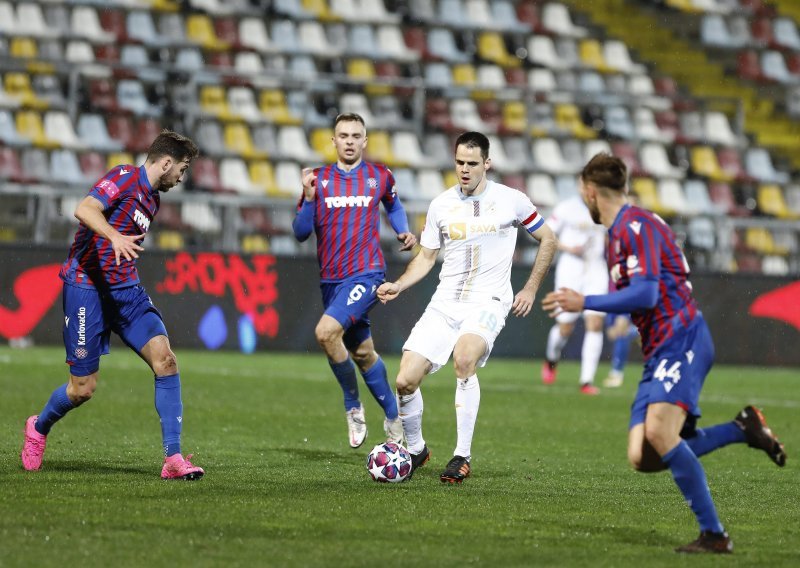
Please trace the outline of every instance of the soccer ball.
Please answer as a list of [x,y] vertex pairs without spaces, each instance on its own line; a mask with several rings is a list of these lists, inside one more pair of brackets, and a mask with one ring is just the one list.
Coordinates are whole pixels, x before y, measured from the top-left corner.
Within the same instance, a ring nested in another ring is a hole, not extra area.
[[372,449],[367,457],[366,464],[367,469],[372,479],[378,482],[389,482],[394,483],[403,481],[408,477],[411,472],[412,464],[412,459],[408,450],[402,446],[392,442],[386,442],[377,445]]

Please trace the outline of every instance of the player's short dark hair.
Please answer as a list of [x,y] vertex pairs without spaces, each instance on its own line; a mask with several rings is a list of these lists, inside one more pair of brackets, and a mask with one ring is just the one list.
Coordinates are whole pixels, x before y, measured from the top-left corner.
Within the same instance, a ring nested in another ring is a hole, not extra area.
[[165,156],[173,158],[177,162],[190,161],[199,155],[199,150],[195,143],[187,137],[164,128],[149,146],[147,154],[147,161],[153,162]]
[[488,160],[489,156],[490,143],[488,138],[482,133],[474,131],[466,132],[459,135],[455,143],[454,149],[457,150],[458,146],[463,145],[469,148],[479,147],[481,151],[481,155],[484,160]]
[[617,191],[624,192],[627,181],[627,168],[624,162],[619,158],[607,153],[601,152],[592,157],[584,167],[580,174],[581,180],[585,183],[589,182],[599,187],[611,189]]
[[366,128],[365,122],[362,116],[356,113],[351,112],[349,113],[341,113],[337,115],[334,121],[334,129],[341,122],[358,122]]

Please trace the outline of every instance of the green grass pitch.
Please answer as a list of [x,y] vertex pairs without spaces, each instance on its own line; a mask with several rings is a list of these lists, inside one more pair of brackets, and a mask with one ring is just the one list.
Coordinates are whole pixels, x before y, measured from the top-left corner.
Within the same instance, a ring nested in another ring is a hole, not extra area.
[[[493,359],[480,373],[482,399],[473,448],[473,476],[460,486],[443,485],[437,478],[455,447],[454,384],[451,366],[425,379],[424,433],[433,458],[409,483],[381,485],[370,480],[364,464],[368,450],[382,439],[382,414],[361,383],[370,434],[362,449],[349,449],[340,391],[321,354],[240,354],[179,351],[184,403],[183,447],[207,473],[198,483],[161,481],[160,428],[154,408],[152,378],[144,363],[118,345],[103,360],[96,398],[53,427],[42,471],[24,472],[19,460],[24,419],[40,410],[52,391],[66,376],[62,348],[0,349],[0,376],[3,381],[0,423],[0,566],[375,566],[629,566],[720,565],[721,558],[685,558],[672,550],[696,537],[696,522],[667,473],[637,475],[626,463],[626,421],[640,363],[630,363],[625,386],[591,398],[578,394],[576,363],[562,363],[557,384],[546,388],[539,382],[539,361]],[[780,470],[763,453],[739,444],[702,458],[721,518],[734,540],[735,554],[721,562],[728,566],[800,566],[799,378],[795,369],[714,368],[702,395],[703,426],[729,420],[748,402],[759,405],[788,450],[787,466]],[[398,359],[386,357],[389,374],[396,372]]]

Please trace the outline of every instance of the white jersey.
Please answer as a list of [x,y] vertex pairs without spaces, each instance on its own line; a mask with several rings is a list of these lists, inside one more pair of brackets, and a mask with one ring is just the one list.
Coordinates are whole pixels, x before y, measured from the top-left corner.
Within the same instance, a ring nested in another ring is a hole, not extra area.
[[[590,212],[580,196],[574,196],[557,204],[547,222],[563,246],[572,247],[583,247],[583,253],[582,258],[588,263],[599,261],[605,264],[605,248],[606,230],[604,226],[593,222]],[[562,252],[560,258],[567,258],[574,255]]]
[[444,246],[444,260],[440,273],[440,282],[431,301],[452,300],[467,302],[479,302],[494,299],[510,305],[513,300],[513,293],[510,281],[512,261],[517,238],[517,227],[522,226],[531,233],[545,222],[526,195],[520,191],[488,180],[484,191],[476,197],[465,197],[457,184],[435,198],[429,206],[425,225],[419,243],[428,249],[438,249]]

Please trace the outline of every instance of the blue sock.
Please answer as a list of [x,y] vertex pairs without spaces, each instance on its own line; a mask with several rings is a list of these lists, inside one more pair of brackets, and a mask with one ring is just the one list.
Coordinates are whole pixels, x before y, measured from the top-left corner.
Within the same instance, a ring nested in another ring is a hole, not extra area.
[[724,528],[719,520],[710,492],[704,470],[697,457],[685,441],[681,440],[679,444],[662,457],[662,461],[668,466],[678,487],[697,518],[701,531],[723,532]]
[[384,363],[379,356],[376,362],[370,369],[362,373],[365,383],[376,400],[380,404],[384,411],[387,419],[393,420],[397,418],[399,414],[395,395],[388,383],[387,372]]
[[612,369],[616,371],[622,371],[624,368],[629,354],[630,344],[630,339],[626,336],[618,338],[614,341],[611,362]]
[[168,375],[170,376],[155,377],[155,406],[161,422],[162,436],[165,458],[181,452],[180,446],[182,425],[182,410],[180,374]]
[[39,416],[35,425],[35,429],[42,435],[47,435],[54,424],[63,417],[66,413],[74,408],[74,406],[66,394],[67,384],[65,383],[53,391],[48,401]]
[[703,429],[696,429],[696,436],[685,440],[692,451],[698,458],[721,447],[734,443],[743,443],[745,440],[745,434],[734,422],[730,422]]
[[346,360],[340,363],[335,363],[329,359],[329,364],[342,389],[344,396],[344,402],[345,410],[347,411],[360,406],[357,378],[355,367],[349,355]]

